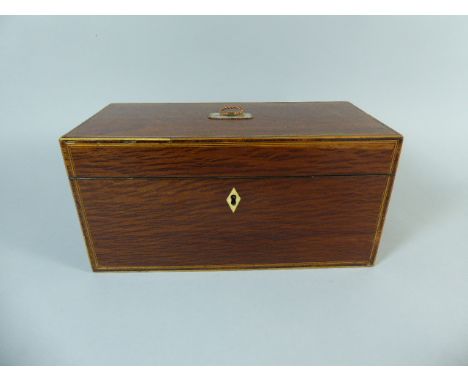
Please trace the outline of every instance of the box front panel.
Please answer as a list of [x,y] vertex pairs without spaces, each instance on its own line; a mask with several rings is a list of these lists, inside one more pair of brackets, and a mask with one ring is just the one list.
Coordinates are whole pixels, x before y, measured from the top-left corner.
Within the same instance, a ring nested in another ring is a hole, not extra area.
[[[81,208],[93,265],[96,270],[190,269],[245,268],[327,265],[364,265],[369,264],[388,183],[391,177],[384,175],[358,176],[335,176],[275,178],[241,178],[221,179],[217,178],[83,179],[72,179],[72,185],[79,194],[78,202]],[[230,206],[232,188],[237,191],[235,213]]]

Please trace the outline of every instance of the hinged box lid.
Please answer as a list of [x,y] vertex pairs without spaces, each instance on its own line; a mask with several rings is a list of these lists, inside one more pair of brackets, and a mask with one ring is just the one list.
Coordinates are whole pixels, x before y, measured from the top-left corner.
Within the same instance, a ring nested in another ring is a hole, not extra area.
[[[220,103],[176,104],[111,104],[61,138],[63,148],[68,154],[71,177],[150,177],[173,176],[304,176],[327,175],[390,175],[394,173],[395,158],[401,143],[402,136],[348,102],[308,102],[304,103],[247,103],[240,106],[224,106]],[[211,119],[215,110],[232,112],[234,119]],[[247,114],[249,119],[238,119],[240,112]]]
[[92,139],[107,140],[111,139],[134,140],[192,140],[196,139],[207,140],[230,138],[247,140],[254,139],[285,139],[324,138],[328,139],[359,138],[400,138],[399,134],[374,118],[348,102],[275,102],[271,103],[241,103],[245,112],[251,114],[251,119],[218,120],[209,118],[210,113],[218,112],[226,104],[220,103],[134,103],[111,104],[61,138],[66,140],[79,139]]

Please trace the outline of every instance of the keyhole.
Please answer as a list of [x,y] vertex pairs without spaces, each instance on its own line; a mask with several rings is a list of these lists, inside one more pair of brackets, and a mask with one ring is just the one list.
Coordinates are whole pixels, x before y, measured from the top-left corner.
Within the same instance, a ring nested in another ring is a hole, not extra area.
[[231,195],[231,205],[234,206],[236,205],[236,195]]

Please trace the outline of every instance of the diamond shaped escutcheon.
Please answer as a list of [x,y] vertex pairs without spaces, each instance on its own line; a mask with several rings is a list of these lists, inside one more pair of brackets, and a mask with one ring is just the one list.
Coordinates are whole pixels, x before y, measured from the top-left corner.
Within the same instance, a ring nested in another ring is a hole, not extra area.
[[234,188],[232,188],[232,189],[228,196],[226,200],[228,204],[228,205],[233,213],[235,212],[241,200],[241,198],[236,189]]

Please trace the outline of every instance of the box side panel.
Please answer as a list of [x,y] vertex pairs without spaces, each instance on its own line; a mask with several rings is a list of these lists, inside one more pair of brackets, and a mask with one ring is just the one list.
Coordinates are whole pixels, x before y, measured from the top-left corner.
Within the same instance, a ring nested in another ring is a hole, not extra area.
[[394,150],[392,159],[391,164],[391,171],[392,175],[388,177],[387,182],[382,200],[374,241],[373,246],[371,253],[370,265],[374,264],[379,246],[381,238],[386,215],[389,203],[395,177],[399,161],[401,150],[403,142],[403,136],[398,140]]
[[69,177],[69,181],[78,215],[87,250],[91,266],[95,271],[97,267],[97,260],[94,251],[93,243],[91,237],[91,233],[86,219],[86,215],[81,198],[78,182],[73,180],[75,173],[69,147],[64,141],[60,141],[60,145],[65,166]]

